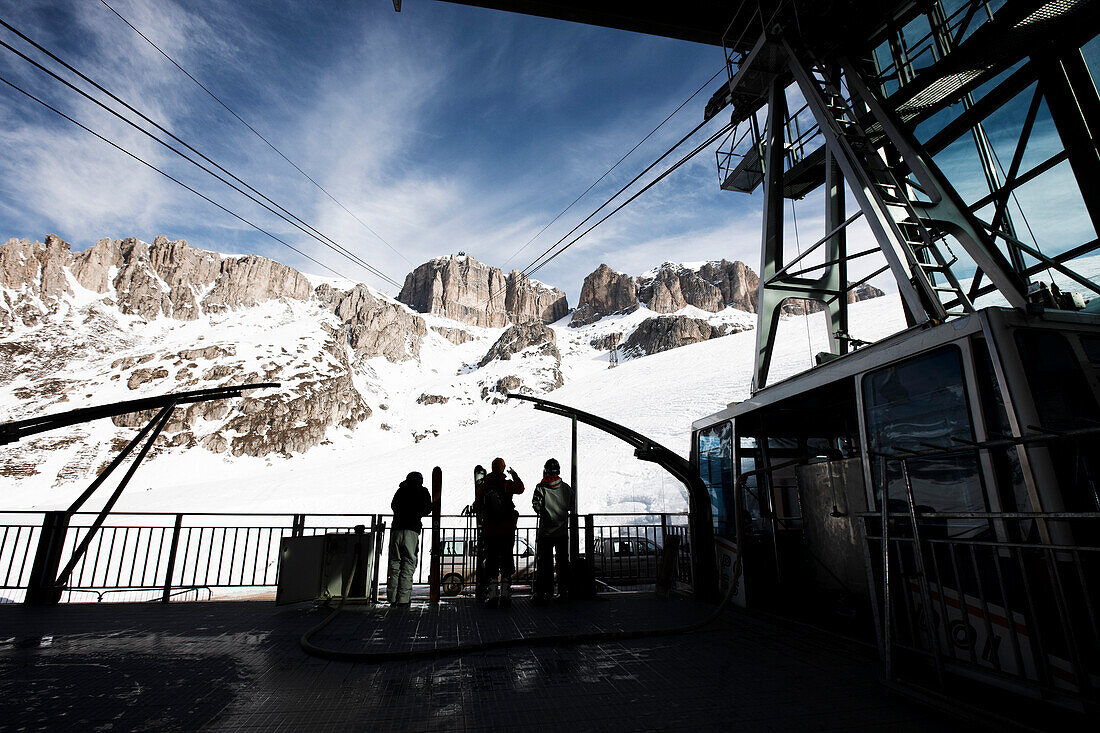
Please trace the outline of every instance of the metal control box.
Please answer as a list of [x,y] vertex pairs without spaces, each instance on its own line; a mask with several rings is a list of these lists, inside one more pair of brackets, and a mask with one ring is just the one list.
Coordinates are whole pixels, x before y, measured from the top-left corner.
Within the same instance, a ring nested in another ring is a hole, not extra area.
[[286,537],[281,540],[276,600],[276,606],[318,599],[342,596],[354,570],[355,578],[348,591],[348,597],[366,597],[374,567],[374,534],[368,533],[339,533],[310,536]]

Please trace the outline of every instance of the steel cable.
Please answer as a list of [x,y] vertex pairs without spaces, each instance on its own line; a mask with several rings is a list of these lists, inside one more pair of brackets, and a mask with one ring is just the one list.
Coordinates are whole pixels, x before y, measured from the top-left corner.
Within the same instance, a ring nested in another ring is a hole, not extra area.
[[[17,35],[128,109],[244,186],[246,191],[147,130],[17,49],[2,41],[0,46],[8,50],[140,132],[261,206],[328,248],[348,259],[390,285],[401,287],[397,282],[349,250],[317,230],[179,138],[59,58],[0,19],[0,25]],[[271,203],[267,204],[257,196]],[[256,196],[248,192],[255,192]]]
[[691,159],[718,139],[732,128],[732,124],[726,124],[710,137],[633,195],[548,258],[526,273],[529,276],[533,275],[601,224],[640,196]]
[[269,237],[308,260],[341,278],[350,279],[345,275],[322,263],[304,252],[231,210],[133,153],[99,133],[83,124],[0,75],[0,82],[10,87],[99,139],[210,203],[219,209]]
[[409,264],[414,264],[376,231],[364,222],[326,189],[289,158],[277,147],[253,127],[208,88],[185,69],[140,30],[104,0],[100,1],[107,8],[200,88],[216,101],[228,112],[283,159],[368,231]]
[[637,143],[583,192],[561,211],[537,233],[521,247],[504,261],[502,268],[523,251],[540,236],[563,215],[567,212],[607,176],[611,173],[676,114],[694,98],[725,70],[724,66],[705,82]]

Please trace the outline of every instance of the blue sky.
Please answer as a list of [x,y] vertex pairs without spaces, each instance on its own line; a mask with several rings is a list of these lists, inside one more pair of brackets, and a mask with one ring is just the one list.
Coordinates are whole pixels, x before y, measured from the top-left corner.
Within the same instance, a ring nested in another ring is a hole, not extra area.
[[[3,18],[316,227],[401,282],[411,263],[462,249],[489,263],[501,265],[594,180],[723,65],[720,48],[423,0],[405,3],[399,15],[387,1],[311,4],[292,2],[247,3],[110,0],[113,5],[396,248],[393,252],[309,183],[97,1],[3,2]],[[229,252],[258,252],[313,272],[319,268],[4,86],[0,114],[0,237],[58,234],[80,250],[101,237],[184,238],[194,246]],[[666,259],[759,258],[759,201],[718,190],[713,154],[701,154],[537,275],[575,295],[584,275],[601,262],[637,273]],[[5,50],[0,50],[0,73],[351,278],[381,283],[84,100]],[[581,202],[507,265],[522,268],[699,121],[713,83]],[[25,45],[3,30],[0,37],[23,50]],[[716,119],[698,138],[722,124]]]
[[[107,0],[390,243],[391,250],[313,186],[96,0],[0,0],[0,16],[400,283],[413,264],[463,250],[490,264],[521,269],[697,123],[714,82],[521,254],[519,248],[722,66],[722,51],[713,47],[427,0],[409,0],[398,15],[389,1],[304,3],[285,0],[218,2],[211,0]],[[80,250],[101,237],[182,238],[197,247],[232,253],[255,252],[322,275],[325,271],[0,84],[0,239],[58,234]],[[760,197],[720,191],[713,151],[708,149],[539,272],[537,278],[566,290],[574,303],[584,276],[601,263],[636,274],[667,260],[742,259],[757,269],[760,247]],[[330,251],[0,48],[1,74],[346,276],[394,293],[394,289]],[[1065,164],[1019,194],[1034,197],[1038,236],[1074,244],[1092,236],[1080,211],[1067,218],[1064,192],[1074,189]],[[974,147],[965,136],[941,156],[963,172],[955,179],[970,200],[983,194],[980,170],[966,168]],[[807,246],[823,233],[820,190],[797,204],[798,245]],[[1014,122],[990,121],[991,134],[1003,160],[1011,159]],[[861,220],[850,231],[853,252],[871,242]],[[1019,118],[1028,101],[1026,94],[1005,108],[1005,115]],[[867,257],[852,267],[852,280],[879,265]],[[698,134],[699,141],[723,124],[723,113]],[[26,51],[26,45],[1,29],[0,38]],[[1050,125],[1041,120],[1035,138],[1049,137]],[[890,290],[888,277],[874,282]]]

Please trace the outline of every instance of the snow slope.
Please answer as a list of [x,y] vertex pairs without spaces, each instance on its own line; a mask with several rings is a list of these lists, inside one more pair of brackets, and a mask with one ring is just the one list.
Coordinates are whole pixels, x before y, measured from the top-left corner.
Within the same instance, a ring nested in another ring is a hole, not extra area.
[[[500,456],[517,469],[530,488],[539,479],[542,461],[551,456],[569,464],[569,421],[533,410],[530,404],[490,404],[479,393],[497,374],[472,367],[502,331],[461,326],[477,339],[457,347],[431,331],[418,361],[394,363],[379,358],[368,361],[354,379],[377,417],[353,430],[334,428],[325,443],[290,458],[240,456],[232,459],[197,448],[164,454],[140,468],[115,511],[325,512],[358,513],[387,512],[395,485],[412,469],[428,475],[434,465],[442,467],[444,479],[443,511],[455,514],[470,501],[472,466]],[[566,386],[545,396],[627,425],[687,456],[691,422],[748,396],[756,334],[751,330],[626,362],[609,370],[606,353],[589,346],[590,339],[615,331],[628,333],[651,313],[643,310],[606,319],[580,330],[554,324]],[[680,511],[687,509],[681,485],[658,468],[634,458],[630,447],[592,428],[580,426],[578,495],[583,512]],[[772,373],[773,382],[808,367],[813,353],[827,349],[824,315],[783,318]],[[62,508],[87,484],[87,476],[53,485],[34,481],[9,482],[4,491],[5,509]],[[901,329],[905,325],[897,297],[890,295],[851,306],[852,334],[873,341]],[[713,323],[754,321],[753,315],[729,309],[718,314],[705,314]],[[246,325],[262,333],[274,314],[260,313]],[[446,403],[422,404],[416,400],[424,393],[448,397]],[[279,349],[273,333],[252,340]],[[500,362],[502,372],[517,373],[512,362]],[[417,443],[409,437],[413,430],[429,434]],[[108,420],[92,429],[115,430]],[[429,321],[429,325],[458,325],[445,320]],[[104,489],[88,508],[106,499]],[[302,334],[278,334],[296,341]]]

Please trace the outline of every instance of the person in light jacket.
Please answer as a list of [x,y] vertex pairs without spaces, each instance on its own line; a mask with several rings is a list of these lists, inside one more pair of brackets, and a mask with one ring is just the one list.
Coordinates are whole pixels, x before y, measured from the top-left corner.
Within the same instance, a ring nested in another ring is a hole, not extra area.
[[569,517],[575,498],[573,489],[559,477],[560,465],[556,459],[551,458],[544,464],[544,476],[534,489],[532,505],[538,518],[536,562],[537,566],[534,600],[535,604],[546,604],[553,594],[554,580],[554,556],[556,553],[557,575],[559,591],[558,600],[568,600],[569,594],[568,530]]
[[390,534],[389,551],[389,564],[387,580],[387,599],[391,605],[399,607],[410,607],[412,581],[417,562],[419,538],[422,528],[422,518],[431,514],[433,507],[430,493],[424,485],[422,474],[414,471],[400,484],[391,502],[393,517]]

